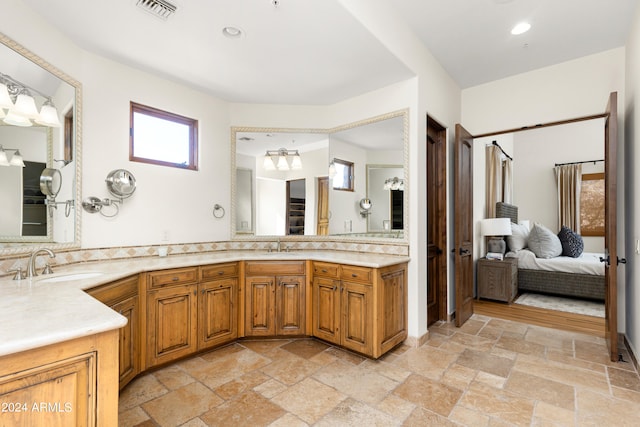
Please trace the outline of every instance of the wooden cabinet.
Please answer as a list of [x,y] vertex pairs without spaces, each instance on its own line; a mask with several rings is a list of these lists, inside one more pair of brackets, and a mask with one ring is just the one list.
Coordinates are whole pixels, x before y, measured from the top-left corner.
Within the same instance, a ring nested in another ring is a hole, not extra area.
[[237,308],[238,286],[238,264],[234,262],[225,264],[205,266],[200,268],[200,278],[198,302],[198,349],[209,348],[235,340],[238,336],[238,312]]
[[121,389],[141,371],[140,354],[140,326],[139,285],[138,275],[94,288],[86,292],[127,318],[127,324],[119,330],[119,384]]
[[118,330],[114,330],[102,333],[18,353],[0,357],[0,401],[3,405],[0,417],[0,424],[4,426],[46,426],[51,427],[113,425],[118,416],[118,379],[117,372],[118,356],[117,352],[118,338]]
[[237,296],[238,290],[237,277],[238,271],[236,262],[215,265],[158,271],[147,274],[147,367],[165,363],[191,354],[199,350],[208,348],[231,341],[237,337]]
[[306,286],[305,263],[297,261],[276,262],[272,261],[252,261],[246,263],[245,292],[245,336],[304,335],[306,322]]
[[477,265],[478,298],[484,298],[511,303],[515,299],[518,290],[517,285],[517,259],[513,258],[506,258],[502,261],[483,258],[478,260]]
[[406,264],[378,269],[357,266],[343,265],[321,262],[313,262],[313,306],[312,315],[314,336],[357,352],[377,358],[404,340],[407,335]]

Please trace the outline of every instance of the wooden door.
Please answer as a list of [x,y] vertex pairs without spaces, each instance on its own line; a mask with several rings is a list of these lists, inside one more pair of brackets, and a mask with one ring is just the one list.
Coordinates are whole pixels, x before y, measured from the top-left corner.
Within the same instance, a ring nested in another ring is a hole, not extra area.
[[313,335],[319,338],[336,344],[340,344],[340,307],[339,290],[340,282],[334,279],[323,277],[314,277],[313,284],[313,308],[312,312],[313,324]]
[[245,323],[245,336],[266,336],[275,335],[276,330],[275,319],[275,277],[271,276],[251,276],[246,278]]
[[454,190],[455,203],[454,210],[454,235],[455,245],[454,250],[455,268],[456,326],[462,326],[473,314],[473,209],[473,136],[460,125],[456,124],[455,132],[454,161],[454,177],[455,181]]
[[427,247],[427,322],[428,326],[441,319],[446,319],[447,277],[447,257],[445,253],[446,241],[446,130],[431,118],[427,117]]
[[373,301],[372,286],[361,284],[343,281],[341,288],[341,308],[342,312],[341,327],[341,339],[343,347],[365,354],[371,354],[373,348],[372,344],[373,338],[372,334],[374,325],[373,320]]
[[276,278],[276,335],[304,335],[306,314],[305,305],[306,300],[305,295],[305,276],[284,276]]
[[112,306],[112,309],[127,318],[127,324],[119,330],[119,388],[121,389],[140,372],[139,350],[139,332],[140,328],[138,319],[139,311],[138,296],[132,296]]
[[605,126],[605,246],[604,261],[606,262],[605,271],[606,290],[605,297],[605,330],[611,361],[618,361],[617,302],[617,267],[618,263],[617,246],[617,229],[616,225],[617,211],[616,205],[617,175],[617,91],[610,94],[606,111]]
[[199,284],[198,318],[198,349],[208,348],[231,341],[237,338],[237,302],[236,304],[238,286],[236,278],[227,278]]
[[317,228],[316,235],[328,235],[329,219],[329,177],[319,177],[317,180],[317,198],[318,202],[317,221]]
[[148,367],[171,361],[183,356],[189,355],[197,349],[197,285],[193,284],[162,288],[148,293],[148,300],[147,304],[148,316],[147,330],[149,334],[149,345],[147,350],[148,358]]

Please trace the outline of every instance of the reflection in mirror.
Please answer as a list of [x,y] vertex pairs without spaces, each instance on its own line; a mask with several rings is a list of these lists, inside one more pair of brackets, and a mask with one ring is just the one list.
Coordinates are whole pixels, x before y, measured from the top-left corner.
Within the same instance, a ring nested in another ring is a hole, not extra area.
[[[385,201],[379,203],[379,211],[376,211],[376,202],[372,200],[372,212],[378,212],[375,226],[368,226],[370,215],[362,215],[360,201],[371,196],[368,186],[367,170],[370,164],[388,172],[379,184],[381,193],[386,179],[396,177],[404,183],[407,123],[407,111],[400,111],[329,130],[304,130],[261,128],[232,128],[232,149],[234,153],[232,183],[232,237],[237,238],[260,236],[332,236],[360,240],[383,238],[404,238],[406,229],[406,199],[401,191],[384,191]],[[333,181],[336,159],[342,164],[350,164],[350,173],[346,180],[342,173],[340,183],[350,182],[350,186],[340,185],[338,189]],[[297,152],[302,168],[293,168],[293,158],[275,159],[277,152]]]
[[401,231],[403,228],[403,209],[404,187],[403,182],[404,170],[402,165],[367,165],[367,194],[372,204],[371,212],[368,218],[367,229],[368,233],[388,233]]
[[[64,73],[7,37],[0,33],[0,73],[30,88],[30,93],[40,114],[37,118],[19,123],[7,117],[0,119],[0,144],[6,149],[7,157],[16,156],[18,150],[24,161],[24,167],[0,165],[0,255],[30,252],[38,244],[46,243],[48,247],[59,249],[77,247],[79,243],[79,223],[75,210],[75,202],[79,197],[79,163],[74,154],[80,143],[78,128],[80,119],[78,110],[81,93],[80,84]],[[42,173],[47,170],[59,171],[48,177],[61,185],[56,196],[43,194],[40,186]],[[11,104],[17,100],[17,95],[8,90],[10,102],[0,109],[0,116],[9,116]],[[53,117],[45,118],[45,112],[54,112],[53,105],[58,113]],[[63,201],[57,203],[53,197]],[[65,208],[58,209],[59,203]]]

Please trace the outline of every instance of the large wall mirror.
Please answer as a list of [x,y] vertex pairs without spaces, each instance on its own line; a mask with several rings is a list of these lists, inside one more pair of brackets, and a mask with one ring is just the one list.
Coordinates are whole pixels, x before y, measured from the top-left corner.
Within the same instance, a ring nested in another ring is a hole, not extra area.
[[406,166],[408,115],[404,110],[379,116],[331,129],[285,129],[236,127],[232,128],[232,222],[232,237],[237,239],[285,237],[290,238],[377,240],[406,241],[407,225]]
[[[80,143],[81,116],[80,112],[81,90],[80,83],[9,38],[0,33],[0,102],[7,102],[3,95],[8,94],[11,105],[3,104],[0,109],[0,199],[0,255],[27,253],[40,245],[58,249],[78,247],[80,239],[79,215],[75,208],[80,196]],[[11,111],[18,108],[16,102],[25,89],[33,100],[38,114],[30,119],[14,118]],[[47,119],[45,111],[51,114]]]

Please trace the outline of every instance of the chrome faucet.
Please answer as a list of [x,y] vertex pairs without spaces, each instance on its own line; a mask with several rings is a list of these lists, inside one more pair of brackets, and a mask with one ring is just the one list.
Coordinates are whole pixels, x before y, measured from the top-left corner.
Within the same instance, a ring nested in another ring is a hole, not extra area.
[[281,252],[281,240],[279,239],[277,239],[276,247],[276,251],[279,252]]
[[[53,251],[47,248],[43,248],[34,251],[31,255],[28,262],[27,271],[27,277],[29,278],[34,277],[38,275],[36,269],[36,260],[39,253],[46,252],[50,258],[55,258],[55,255]],[[48,268],[45,267],[45,274],[52,272],[50,267],[47,265]]]

